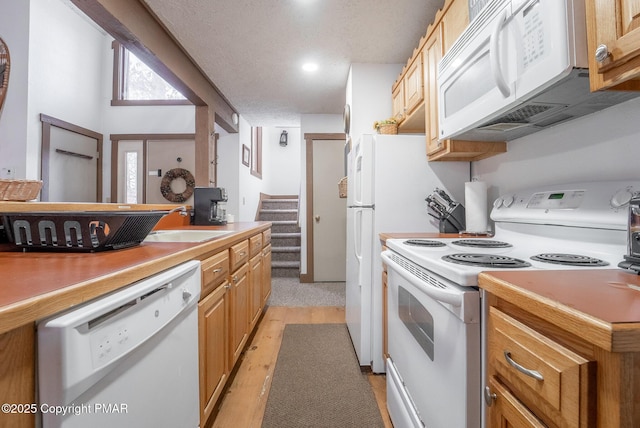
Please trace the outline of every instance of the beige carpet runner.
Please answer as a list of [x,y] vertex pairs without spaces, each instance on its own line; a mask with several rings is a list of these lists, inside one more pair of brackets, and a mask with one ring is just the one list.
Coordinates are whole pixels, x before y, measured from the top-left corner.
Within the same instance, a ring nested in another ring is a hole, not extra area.
[[341,428],[368,428],[384,426],[370,385],[365,374],[361,373],[345,324],[290,324],[285,326],[282,343],[278,356],[264,416],[262,428],[300,428],[304,427]]

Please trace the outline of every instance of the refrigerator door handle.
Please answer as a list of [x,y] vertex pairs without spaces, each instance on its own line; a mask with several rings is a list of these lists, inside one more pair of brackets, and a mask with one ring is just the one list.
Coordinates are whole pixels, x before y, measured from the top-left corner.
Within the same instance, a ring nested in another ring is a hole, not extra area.
[[362,284],[362,213],[363,213],[362,209],[356,209],[354,215],[354,252],[356,259],[358,263],[358,286],[360,287]]

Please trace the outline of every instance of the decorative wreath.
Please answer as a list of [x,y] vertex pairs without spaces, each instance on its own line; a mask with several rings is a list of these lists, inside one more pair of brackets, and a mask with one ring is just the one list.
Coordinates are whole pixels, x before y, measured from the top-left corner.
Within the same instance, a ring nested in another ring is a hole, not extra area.
[[[181,168],[175,168],[166,172],[161,182],[160,190],[164,198],[171,202],[178,203],[184,202],[193,194],[195,185],[195,180],[192,174],[188,170]],[[171,183],[178,178],[182,178],[186,183],[186,189],[181,193],[174,193],[171,187]]]

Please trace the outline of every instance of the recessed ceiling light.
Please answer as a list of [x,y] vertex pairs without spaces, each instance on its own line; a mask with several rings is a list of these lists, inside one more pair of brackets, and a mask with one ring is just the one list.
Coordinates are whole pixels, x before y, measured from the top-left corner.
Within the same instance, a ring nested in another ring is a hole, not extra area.
[[314,72],[318,70],[318,64],[309,62],[310,63],[307,63],[303,64],[302,69],[307,72]]

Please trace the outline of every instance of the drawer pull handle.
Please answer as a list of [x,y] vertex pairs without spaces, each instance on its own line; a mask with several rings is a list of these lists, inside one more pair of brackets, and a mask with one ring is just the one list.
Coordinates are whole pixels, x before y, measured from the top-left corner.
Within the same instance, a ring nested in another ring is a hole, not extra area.
[[219,273],[224,269],[222,268],[217,268],[213,270],[213,273]]
[[534,370],[528,369],[515,362],[511,357],[510,351],[504,351],[504,356],[506,361],[513,367],[517,370],[524,374],[533,378],[539,381],[543,381],[544,379],[543,375],[539,372]]
[[239,256],[244,256],[247,254],[245,253],[247,252],[243,251],[239,253]]

